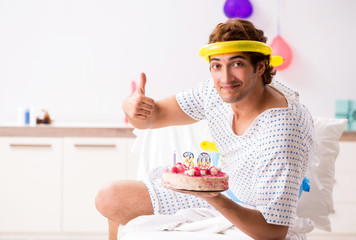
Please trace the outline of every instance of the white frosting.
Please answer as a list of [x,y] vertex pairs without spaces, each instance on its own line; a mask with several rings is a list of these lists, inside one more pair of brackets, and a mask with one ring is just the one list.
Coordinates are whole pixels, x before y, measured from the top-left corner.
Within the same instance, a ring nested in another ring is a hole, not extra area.
[[188,169],[190,170],[186,170],[185,173],[191,176],[194,176],[195,174],[195,170],[193,169]]

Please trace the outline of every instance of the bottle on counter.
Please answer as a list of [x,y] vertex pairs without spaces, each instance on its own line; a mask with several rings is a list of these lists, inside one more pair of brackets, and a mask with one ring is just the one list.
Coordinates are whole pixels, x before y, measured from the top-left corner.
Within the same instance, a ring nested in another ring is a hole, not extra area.
[[24,113],[25,117],[25,125],[30,125],[30,110],[31,109],[27,108]]
[[31,106],[29,110],[30,112],[30,126],[36,126],[36,117],[38,110],[37,112],[36,108],[32,107]]
[[36,123],[39,124],[51,124],[52,122],[52,121],[49,115],[48,111],[43,109],[40,113],[36,119]]

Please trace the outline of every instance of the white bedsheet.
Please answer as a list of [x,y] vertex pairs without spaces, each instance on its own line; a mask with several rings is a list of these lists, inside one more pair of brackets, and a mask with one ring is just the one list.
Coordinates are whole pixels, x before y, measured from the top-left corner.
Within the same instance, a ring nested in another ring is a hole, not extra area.
[[245,238],[239,238],[218,234],[204,233],[192,232],[170,231],[142,231],[138,232],[132,232],[126,235],[122,238],[119,238],[119,240],[188,240],[192,239],[197,240],[245,240]]
[[[251,238],[239,230],[216,210],[201,208],[197,208],[193,209],[186,209],[178,211],[175,215],[159,215],[141,216],[134,219],[124,226],[120,226],[118,238],[120,240],[133,240],[156,239],[167,239],[171,240],[178,239],[208,239],[217,240],[221,239],[226,240],[234,239],[243,240],[251,240]],[[306,240],[306,234],[313,230],[314,226],[313,222],[308,219],[301,218],[296,220],[295,226],[290,228],[286,239],[291,240]]]

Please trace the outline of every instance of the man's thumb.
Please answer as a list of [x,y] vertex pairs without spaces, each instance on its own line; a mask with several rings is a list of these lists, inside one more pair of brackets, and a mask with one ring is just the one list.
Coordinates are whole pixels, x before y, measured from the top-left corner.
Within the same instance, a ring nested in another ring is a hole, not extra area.
[[140,78],[140,82],[138,90],[141,94],[145,95],[145,87],[147,80],[145,73],[141,73]]

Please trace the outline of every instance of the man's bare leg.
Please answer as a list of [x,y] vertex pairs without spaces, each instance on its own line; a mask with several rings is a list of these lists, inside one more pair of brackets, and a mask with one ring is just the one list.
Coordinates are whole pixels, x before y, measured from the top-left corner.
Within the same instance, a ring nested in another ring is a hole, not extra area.
[[97,210],[104,216],[109,219],[109,240],[116,240],[117,236],[118,226],[121,224],[125,224],[129,221],[139,216],[144,215],[153,215],[153,208],[149,194],[145,184],[141,182],[137,181],[116,181],[105,185],[101,188],[96,197],[95,201]]
[[118,233],[118,229],[119,225],[115,222],[109,219],[108,220],[108,224],[109,236],[109,240],[116,240],[117,238]]

